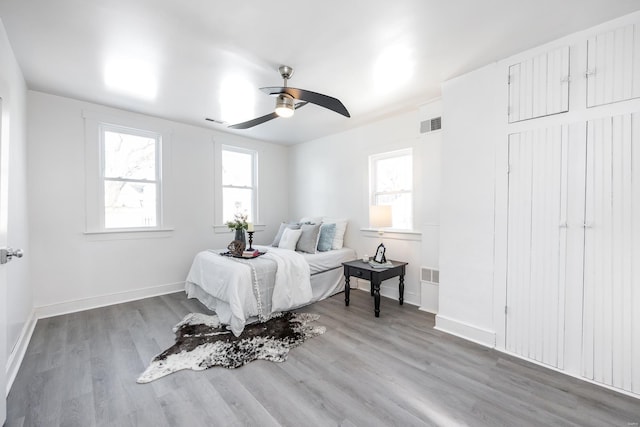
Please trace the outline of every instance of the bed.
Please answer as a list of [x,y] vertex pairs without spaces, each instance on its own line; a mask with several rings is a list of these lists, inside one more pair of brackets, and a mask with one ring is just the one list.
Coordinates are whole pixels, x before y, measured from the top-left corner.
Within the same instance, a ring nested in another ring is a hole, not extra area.
[[196,298],[212,311],[216,312],[221,322],[228,325],[230,330],[237,336],[241,334],[246,324],[256,321],[266,321],[276,313],[300,307],[326,298],[344,290],[344,280],[342,263],[356,258],[356,252],[349,248],[344,248],[314,253],[306,253],[269,246],[255,246],[265,254],[253,259],[238,259],[220,255],[226,250],[209,250],[198,253],[194,259],[185,284],[185,290],[189,298]]

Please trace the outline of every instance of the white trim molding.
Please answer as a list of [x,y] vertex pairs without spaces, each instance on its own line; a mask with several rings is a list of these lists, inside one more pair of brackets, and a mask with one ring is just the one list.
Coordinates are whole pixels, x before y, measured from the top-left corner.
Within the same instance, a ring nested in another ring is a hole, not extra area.
[[97,308],[152,297],[183,291],[185,284],[184,282],[174,283],[100,296],[65,302],[44,306],[34,308],[24,325],[20,335],[16,344],[8,358],[6,367],[7,377],[7,381],[6,394],[8,395],[17,374],[21,365],[38,320],[45,318]]
[[420,241],[422,240],[422,232],[417,230],[407,230],[387,229],[383,230],[382,237],[378,229],[366,228],[361,228],[360,230],[362,233],[363,237],[368,238],[384,239],[397,240]]
[[7,376],[6,393],[7,397],[16,377],[27,350],[30,341],[36,325],[37,319],[33,310],[24,324],[21,332],[18,338],[18,340],[7,360],[6,371]]
[[41,319],[71,313],[83,311],[106,306],[128,302],[146,298],[158,296],[177,292],[184,290],[185,282],[175,283],[162,285],[134,290],[76,300],[44,306],[36,307],[35,310],[36,318]]
[[480,328],[476,326],[440,315],[436,315],[436,322],[435,329],[467,340],[491,348],[495,348],[496,338],[496,332]]

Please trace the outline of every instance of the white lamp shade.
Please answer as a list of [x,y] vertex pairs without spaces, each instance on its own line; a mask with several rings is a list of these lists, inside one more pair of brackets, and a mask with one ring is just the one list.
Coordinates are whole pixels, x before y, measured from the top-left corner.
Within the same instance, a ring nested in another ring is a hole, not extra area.
[[389,205],[371,205],[369,212],[369,217],[370,227],[375,228],[392,227],[392,207]]

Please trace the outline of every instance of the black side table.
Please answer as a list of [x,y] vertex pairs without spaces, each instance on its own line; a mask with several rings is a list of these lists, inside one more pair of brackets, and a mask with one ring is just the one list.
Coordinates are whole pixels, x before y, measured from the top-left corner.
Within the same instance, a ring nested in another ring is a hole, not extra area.
[[370,281],[371,285],[371,295],[374,296],[374,303],[375,317],[379,317],[380,309],[380,288],[381,282],[387,279],[399,276],[399,304],[403,305],[404,284],[405,268],[408,263],[399,261],[390,261],[394,267],[382,268],[375,268],[370,266],[368,262],[364,262],[360,260],[355,260],[343,263],[345,279],[345,305],[349,307],[350,285],[350,278],[351,276]]

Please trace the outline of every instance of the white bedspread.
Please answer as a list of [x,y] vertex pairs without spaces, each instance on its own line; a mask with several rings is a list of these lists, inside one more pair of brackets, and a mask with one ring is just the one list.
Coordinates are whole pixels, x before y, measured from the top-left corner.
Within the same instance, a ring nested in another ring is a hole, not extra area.
[[309,265],[299,253],[283,249],[262,247],[259,249],[268,252],[259,258],[274,261],[277,266],[271,304],[271,308],[268,313],[261,312],[262,308],[259,304],[254,293],[255,268],[252,269],[251,263],[258,260],[238,260],[222,256],[213,251],[204,251],[197,254],[187,277],[185,289],[188,296],[203,299],[202,290],[209,295],[207,306],[215,311],[222,323],[228,324],[235,336],[240,335],[249,319],[257,316],[266,317],[270,314],[298,307],[310,303],[312,296]]
[[312,295],[312,291],[310,281],[310,270],[309,265],[301,255],[293,251],[276,248],[269,248],[263,257],[275,260],[277,265],[272,301],[272,312],[279,312],[283,311],[306,304],[311,301]]

